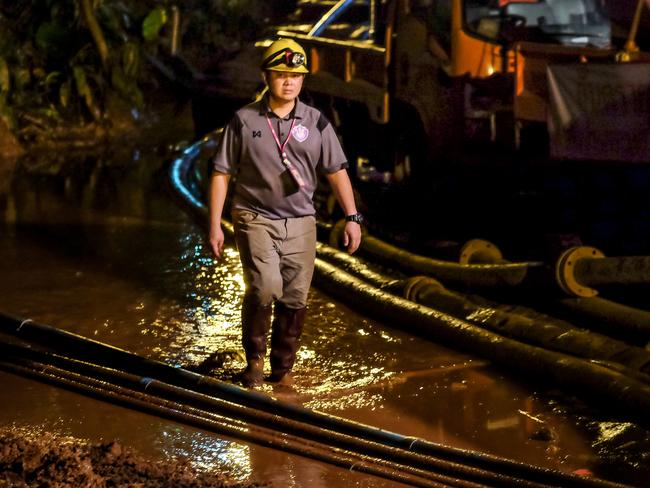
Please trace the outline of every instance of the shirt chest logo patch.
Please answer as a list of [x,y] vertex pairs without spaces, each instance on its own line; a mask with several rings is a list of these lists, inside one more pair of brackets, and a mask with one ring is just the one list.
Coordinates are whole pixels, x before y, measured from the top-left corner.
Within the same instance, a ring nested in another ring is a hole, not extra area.
[[309,129],[308,129],[304,126],[301,124],[297,124],[292,130],[292,137],[299,142],[304,142],[309,136]]

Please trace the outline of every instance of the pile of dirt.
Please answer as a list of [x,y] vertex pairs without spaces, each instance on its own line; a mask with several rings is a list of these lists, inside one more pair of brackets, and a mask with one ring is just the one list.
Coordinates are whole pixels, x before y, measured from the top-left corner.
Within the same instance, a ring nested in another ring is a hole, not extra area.
[[210,473],[198,472],[185,461],[168,460],[163,463],[149,460],[125,448],[116,442],[93,444],[70,438],[64,438],[48,434],[42,435],[31,434],[15,429],[0,429],[0,488],[9,487],[63,487],[85,488],[124,487],[179,488],[232,487],[244,488],[258,485],[236,482],[219,473]]

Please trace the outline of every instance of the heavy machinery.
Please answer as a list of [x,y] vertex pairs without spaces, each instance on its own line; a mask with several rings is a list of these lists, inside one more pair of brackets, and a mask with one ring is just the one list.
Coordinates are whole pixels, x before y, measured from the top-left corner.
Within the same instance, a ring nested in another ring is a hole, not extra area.
[[606,0],[342,0],[333,2],[300,0],[293,23],[278,28],[277,36],[297,39],[309,52],[311,74],[305,84],[317,105],[329,114],[342,136],[349,156],[360,163],[368,162],[397,181],[423,174],[440,162],[468,157],[467,147],[512,149],[557,158],[650,161],[650,144],[646,142],[650,121],[650,56],[640,51],[634,42],[645,0],[640,0],[628,17],[632,26],[624,46],[618,48],[611,34],[621,27],[612,23]]

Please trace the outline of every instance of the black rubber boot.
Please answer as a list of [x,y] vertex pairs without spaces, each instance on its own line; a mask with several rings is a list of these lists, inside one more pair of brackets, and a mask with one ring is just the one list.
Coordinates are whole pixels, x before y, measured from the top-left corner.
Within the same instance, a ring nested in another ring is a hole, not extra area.
[[291,378],[290,373],[295,361],[297,351],[299,347],[299,340],[302,332],[306,312],[306,308],[294,309],[289,308],[280,302],[277,302],[275,306],[274,318],[272,327],[271,342],[271,364],[272,372],[268,380],[274,382],[290,383]]
[[247,360],[247,367],[238,376],[238,380],[246,387],[252,387],[257,386],[263,383],[263,368],[264,358],[253,358]]
[[259,305],[253,297],[245,296],[242,306],[242,342],[246,357],[247,363],[247,367],[239,376],[240,381],[246,386],[255,386],[261,384],[263,380],[263,366],[266,349],[266,340],[268,332],[270,328],[272,308],[272,304],[265,306]]

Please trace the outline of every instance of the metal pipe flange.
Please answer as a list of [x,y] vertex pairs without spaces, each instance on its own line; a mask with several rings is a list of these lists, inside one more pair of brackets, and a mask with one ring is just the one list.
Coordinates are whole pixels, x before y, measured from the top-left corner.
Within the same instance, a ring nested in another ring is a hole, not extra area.
[[460,251],[459,264],[463,265],[480,264],[494,264],[503,262],[503,256],[499,248],[494,244],[486,240],[480,239],[471,239],[464,244]]
[[566,293],[573,296],[587,298],[596,296],[598,291],[582,283],[576,278],[575,271],[576,263],[582,259],[601,259],[606,256],[599,250],[593,247],[585,246],[577,246],[568,249],[561,254],[556,264],[555,271],[556,280],[561,289]]

